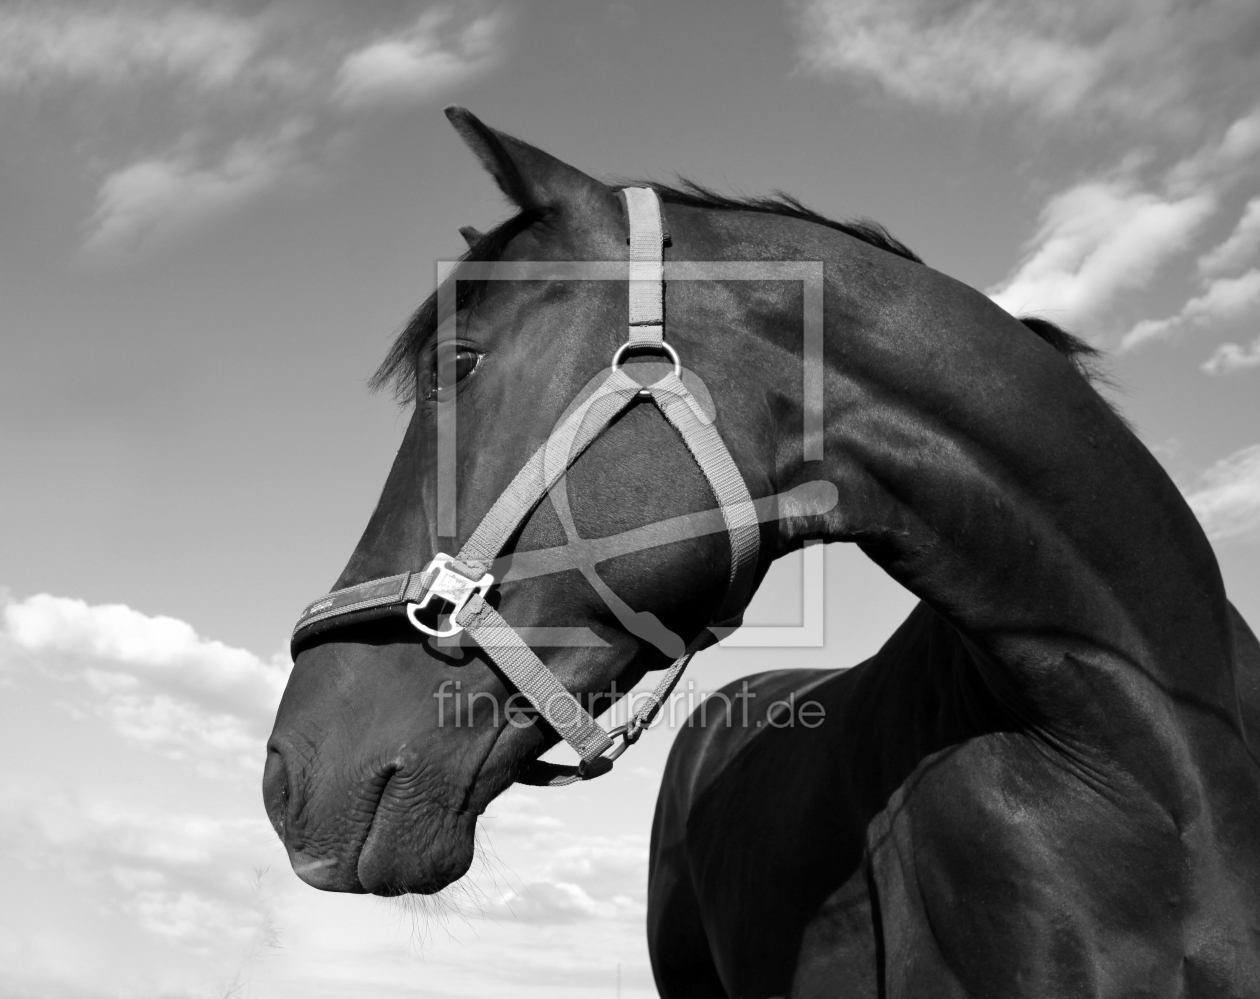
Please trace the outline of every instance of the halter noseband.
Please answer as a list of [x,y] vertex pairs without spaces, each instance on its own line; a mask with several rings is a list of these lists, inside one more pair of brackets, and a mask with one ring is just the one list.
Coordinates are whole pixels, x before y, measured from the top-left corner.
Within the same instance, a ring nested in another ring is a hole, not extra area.
[[[681,364],[676,351],[664,341],[663,264],[664,229],[659,198],[651,188],[624,188],[629,223],[629,339],[614,353],[608,375],[595,391],[567,416],[503,491],[456,557],[439,552],[423,570],[375,579],[333,592],[307,606],[300,615],[290,643],[347,623],[336,620],[354,614],[357,621],[382,616],[404,607],[407,618],[420,632],[444,638],[466,631],[582,760],[576,768],[534,760],[520,782],[558,786],[604,774],[650,723],[703,641],[699,636],[667,670],[647,701],[626,724],[607,733],[485,598],[495,578],[487,572],[522,523],[595,438],[637,398],[650,398],[680,435],[718,500],[730,538],[731,560],[726,597],[713,625],[737,617],[749,599],[759,551],[759,522],[747,486],[718,432],[681,378]],[[624,373],[621,362],[630,350],[667,354],[674,370],[645,387]],[[417,613],[437,600],[450,606],[447,628],[433,628],[421,621]],[[623,741],[613,749],[616,735]]]

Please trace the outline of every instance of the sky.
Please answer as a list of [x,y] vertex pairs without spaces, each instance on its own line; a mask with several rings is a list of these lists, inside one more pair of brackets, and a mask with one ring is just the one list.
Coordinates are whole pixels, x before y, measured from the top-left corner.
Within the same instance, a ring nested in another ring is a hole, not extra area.
[[[0,1],[0,873],[0,994],[26,998],[562,995],[653,996],[643,931],[648,829],[671,731],[656,729],[605,779],[565,790],[512,789],[490,809],[474,873],[452,897],[412,904],[316,892],[294,878],[260,807],[262,749],[289,665],[285,641],[298,610],[335,580],[366,522],[406,423],[406,412],[365,385],[393,336],[433,287],[436,263],[462,252],[458,226],[488,227],[511,212],[440,114],[452,102],[602,178],[688,176],[733,193],[790,192],[826,214],[876,218],[937,268],[987,292],[1008,310],[1055,319],[1107,352],[1108,393],[1185,494],[1215,546],[1230,595],[1255,628],[1260,616],[1260,11],[1250,0],[1024,0],[803,0],[785,3],[414,3],[401,0]],[[693,667],[696,691],[769,666],[848,666],[875,651],[913,602],[852,549],[827,547],[825,642],[808,647],[715,648]],[[751,624],[805,627],[803,563],[798,555],[777,566],[749,614]]]

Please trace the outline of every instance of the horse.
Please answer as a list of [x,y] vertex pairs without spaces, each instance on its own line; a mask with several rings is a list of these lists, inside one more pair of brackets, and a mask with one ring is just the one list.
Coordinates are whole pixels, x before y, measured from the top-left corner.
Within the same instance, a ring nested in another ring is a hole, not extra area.
[[[830,221],[789,198],[728,199],[695,186],[609,186],[454,107],[449,120],[518,212],[486,235],[470,230],[467,256],[400,334],[375,379],[415,405],[379,502],[331,595],[304,610],[293,640],[294,664],[267,747],[263,801],[299,878],[324,891],[435,893],[468,871],[478,815],[515,780],[561,784],[606,775],[620,750],[589,716],[655,669],[674,674],[738,614],[772,562],[809,541],[852,542],[921,602],[876,657],[848,671],[779,671],[754,677],[743,701],[679,735],[664,778],[653,831],[648,922],[654,973],[663,997],[1260,995],[1260,769],[1248,738],[1260,710],[1260,644],[1228,601],[1209,542],[1167,474],[1089,381],[1083,344],[1042,321],[1019,322],[979,292],[931,268],[874,224]],[[582,756],[577,768],[540,768],[536,758],[564,737]],[[816,291],[762,263],[813,261],[823,279]],[[789,499],[821,482],[832,499],[813,505]],[[821,304],[820,354],[812,353],[809,315]],[[648,539],[591,548],[579,539]]]

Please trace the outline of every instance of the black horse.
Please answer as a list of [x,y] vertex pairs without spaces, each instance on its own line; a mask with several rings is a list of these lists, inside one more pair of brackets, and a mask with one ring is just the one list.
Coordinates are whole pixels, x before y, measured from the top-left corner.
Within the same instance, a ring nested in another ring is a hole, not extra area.
[[[1260,996],[1260,773],[1246,734],[1260,707],[1260,648],[1226,599],[1211,547],[1168,476],[1073,364],[1073,342],[1045,324],[1021,324],[977,292],[929,268],[874,227],[834,224],[787,200],[734,202],[696,190],[662,189],[670,261],[821,260],[824,277],[822,458],[802,441],[811,416],[802,381],[802,286],[786,281],[671,281],[666,292],[667,340],[711,393],[717,428],[752,496],[761,501],[823,479],[838,499],[827,514],[786,510],[762,521],[757,572],[811,538],[853,542],[923,602],[876,658],[846,673],[767,673],[756,680],[749,724],[723,725],[711,708],[706,726],[681,736],[667,773],[655,829],[649,921],[657,983],[665,996]],[[389,894],[438,891],[468,870],[477,815],[557,738],[545,723],[518,725],[502,707],[513,685],[480,649],[454,654],[412,628],[400,615],[342,624],[301,641],[270,744],[263,790],[269,814],[302,878],[321,889]],[[445,381],[457,381],[458,541],[462,542],[626,336],[625,282],[579,279],[463,282],[458,293],[459,331]],[[455,126],[521,213],[474,243],[471,258],[504,262],[625,261],[628,221],[615,190],[455,109]],[[565,513],[585,538],[604,538],[714,507],[714,495],[675,431],[648,400],[628,406],[567,473]],[[434,310],[420,310],[380,373],[415,398],[415,411],[378,507],[338,584],[342,587],[423,568],[439,549],[441,493]],[[489,598],[513,627],[587,628],[598,642],[541,649],[545,665],[579,696],[623,689],[669,661],[656,644],[626,630],[608,602],[575,571],[510,581]],[[695,648],[725,600],[732,556],[723,533],[699,534],[610,558],[599,573],[618,601]],[[545,500],[509,542],[514,553],[565,545],[568,534]],[[756,726],[773,700],[818,701],[826,716],[816,728]],[[451,679],[478,697],[459,728],[442,720]]]

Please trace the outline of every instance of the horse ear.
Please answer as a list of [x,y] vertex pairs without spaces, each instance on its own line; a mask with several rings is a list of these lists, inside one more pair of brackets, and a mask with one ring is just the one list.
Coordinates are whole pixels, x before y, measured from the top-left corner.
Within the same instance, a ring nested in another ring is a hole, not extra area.
[[469,226],[459,227],[459,232],[471,250],[483,237],[485,235],[473,227]]
[[463,107],[452,106],[445,109],[445,114],[461,137],[493,177],[504,194],[519,207],[525,209],[553,208],[575,200],[584,201],[594,196],[599,202],[609,201],[613,198],[610,189],[587,175],[537,148],[487,126]]

